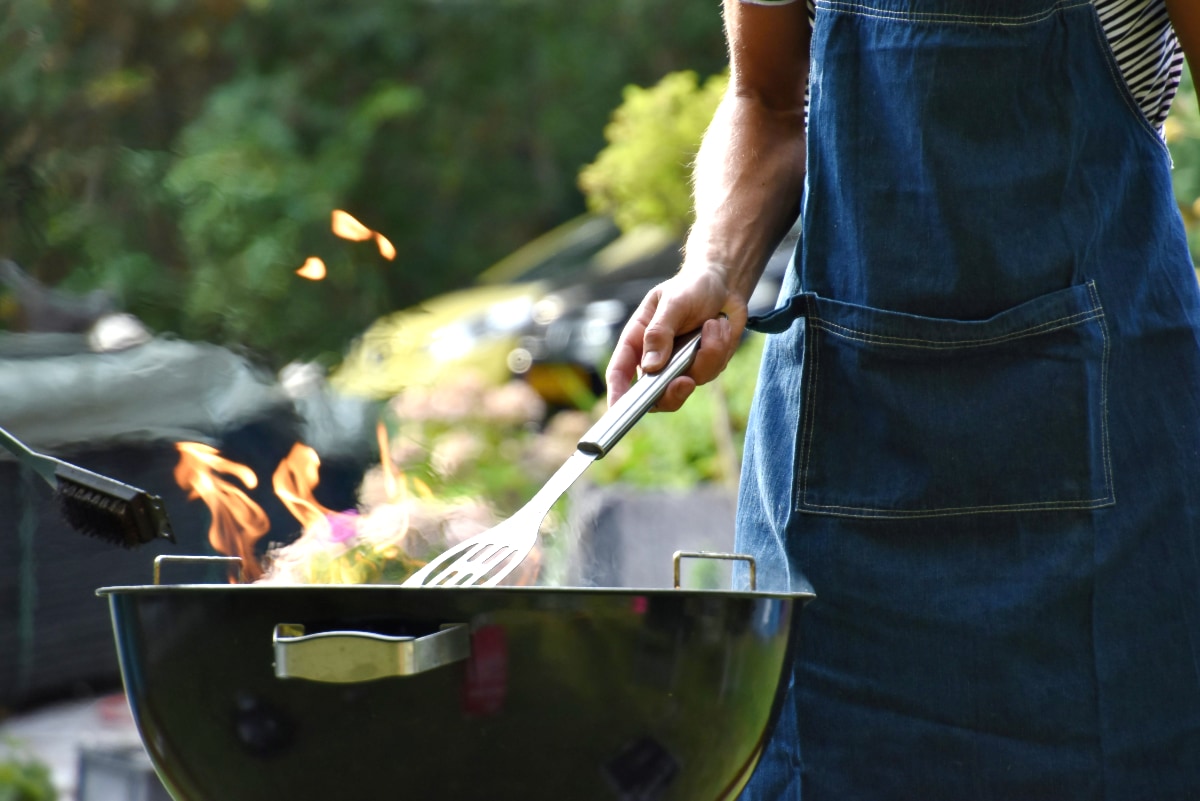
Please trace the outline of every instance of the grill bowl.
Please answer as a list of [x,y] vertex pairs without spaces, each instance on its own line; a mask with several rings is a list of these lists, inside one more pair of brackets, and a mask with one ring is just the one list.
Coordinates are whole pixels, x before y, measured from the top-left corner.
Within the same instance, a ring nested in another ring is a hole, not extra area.
[[[735,798],[756,764],[778,709],[799,611],[811,595],[683,590],[520,588],[410,588],[391,586],[158,585],[102,588],[98,593],[108,598],[127,697],[154,768],[177,801],[379,799],[600,800],[709,801]],[[303,625],[305,635],[337,631],[422,639],[453,623],[461,626],[466,657],[411,675],[332,682],[277,676],[277,663],[287,662],[275,642],[279,625]]]

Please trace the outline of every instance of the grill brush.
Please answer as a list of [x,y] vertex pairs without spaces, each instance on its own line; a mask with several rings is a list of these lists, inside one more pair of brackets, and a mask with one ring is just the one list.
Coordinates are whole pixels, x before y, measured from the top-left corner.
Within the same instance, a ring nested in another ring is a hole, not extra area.
[[140,489],[33,450],[4,429],[0,427],[0,444],[23,464],[37,473],[54,489],[62,515],[70,526],[81,533],[127,548],[131,548],[162,538],[174,542],[174,535],[161,498]]

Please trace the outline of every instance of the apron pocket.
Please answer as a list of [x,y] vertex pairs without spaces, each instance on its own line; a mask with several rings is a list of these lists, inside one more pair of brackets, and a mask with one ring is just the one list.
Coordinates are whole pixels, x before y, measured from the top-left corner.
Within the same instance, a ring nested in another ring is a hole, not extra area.
[[802,296],[806,321],[804,382],[797,459],[796,504],[803,511],[850,517],[933,517],[965,514],[1096,508],[1114,503],[1108,454],[1106,394],[1108,343],[1103,311],[1092,282],[1038,297],[984,321],[966,321],[928,318],[842,303],[809,294]]

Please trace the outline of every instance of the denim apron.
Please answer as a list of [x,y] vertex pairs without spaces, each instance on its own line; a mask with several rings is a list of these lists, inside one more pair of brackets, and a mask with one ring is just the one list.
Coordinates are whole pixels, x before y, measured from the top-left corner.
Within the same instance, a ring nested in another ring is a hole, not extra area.
[[799,246],[779,310],[758,322],[768,337],[746,448],[738,513],[738,548],[757,557],[760,588],[814,590],[817,597],[799,618],[799,645],[787,698],[763,760],[741,796],[745,801],[980,801],[1200,799],[1200,343],[1200,296],[1171,187],[1169,153],[1123,83],[1091,3],[1086,0],[818,0],[813,34],[807,175]]

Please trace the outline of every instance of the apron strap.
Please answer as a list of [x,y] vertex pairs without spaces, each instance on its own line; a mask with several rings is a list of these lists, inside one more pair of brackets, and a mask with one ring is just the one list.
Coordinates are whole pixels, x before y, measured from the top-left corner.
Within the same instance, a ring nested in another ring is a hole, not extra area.
[[784,304],[763,315],[753,315],[747,318],[746,327],[757,332],[767,334],[779,334],[787,330],[796,319],[806,316],[808,310],[810,293],[798,293],[788,298]]

